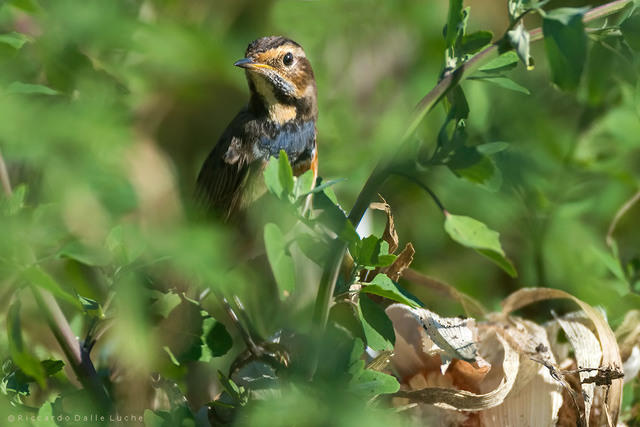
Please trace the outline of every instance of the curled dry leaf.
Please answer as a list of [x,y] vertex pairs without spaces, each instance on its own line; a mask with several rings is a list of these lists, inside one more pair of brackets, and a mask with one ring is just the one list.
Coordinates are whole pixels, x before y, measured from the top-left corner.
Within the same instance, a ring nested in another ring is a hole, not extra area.
[[637,377],[640,371],[640,346],[634,346],[629,356],[625,361],[623,365],[624,378],[625,384],[629,382]]
[[405,247],[401,252],[393,263],[385,270],[385,274],[392,280],[397,282],[412,262],[415,254],[415,251],[411,243],[407,243]]
[[[551,289],[525,289],[515,293],[504,301],[502,312],[487,315],[488,321],[476,324],[474,319],[444,318],[426,309],[415,309],[399,304],[390,305],[386,311],[394,326],[396,341],[391,363],[401,382],[401,390],[395,394],[395,403],[401,406],[413,402],[419,404],[411,410],[423,422],[437,420],[437,424],[454,426],[571,425],[615,425],[620,403],[621,365],[619,352],[613,333],[601,313],[565,292]],[[542,326],[509,313],[536,301],[552,298],[568,298],[576,302],[583,310],[554,320]],[[558,334],[562,328],[573,350],[572,355],[558,340]],[[632,365],[640,356],[640,346],[630,351]],[[636,328],[627,327],[619,332],[621,338],[628,337]]]
[[579,368],[599,367],[602,357],[602,351],[599,341],[591,330],[577,319],[557,317],[557,321],[566,335],[568,340],[573,348],[579,371],[582,392],[581,395],[584,401],[585,424],[589,426],[589,416],[595,392],[595,383],[586,381],[597,372],[590,372]]
[[[427,333],[422,316],[416,314],[417,310],[398,304],[393,304],[387,308],[386,312],[393,322],[396,333],[396,346],[392,362],[406,387],[395,395],[417,402],[431,404],[447,410],[477,411],[500,405],[508,394],[515,382],[519,366],[519,355],[502,336],[490,333],[478,340],[485,345],[483,351],[469,350],[469,337],[474,337],[477,330],[474,326],[454,326],[454,329],[468,328],[471,332],[465,332],[463,337],[455,337],[439,332],[434,335],[448,350],[438,347]],[[496,371],[500,371],[494,388],[484,393],[477,392],[489,369],[493,365],[498,367]],[[443,375],[440,370],[441,354],[450,352],[452,348],[456,355],[463,351],[470,362],[454,358]],[[437,324],[442,325],[443,318],[436,319],[431,317],[431,329]],[[456,318],[446,320],[460,324],[463,320]],[[471,354],[477,351],[477,356],[471,360]]]
[[620,347],[621,359],[626,361],[631,354],[634,347],[640,346],[640,310],[630,310],[625,316],[622,323],[615,331],[615,335]]
[[[526,288],[515,292],[503,301],[503,309],[502,313],[505,317],[510,313],[525,306],[539,301],[551,299],[569,299],[577,303],[593,324],[602,349],[602,357],[600,367],[619,370],[622,365],[620,351],[614,334],[602,314],[589,305],[577,298],[563,291],[549,288]],[[620,378],[616,379],[611,378],[604,402],[604,408],[593,422],[597,425],[616,425],[621,404],[623,382]]]

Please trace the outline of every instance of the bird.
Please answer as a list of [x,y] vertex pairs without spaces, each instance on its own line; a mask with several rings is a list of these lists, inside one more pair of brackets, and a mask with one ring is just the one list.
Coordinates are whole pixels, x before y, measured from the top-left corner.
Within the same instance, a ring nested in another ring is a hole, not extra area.
[[285,151],[296,177],[312,169],[315,183],[318,174],[317,129],[316,125],[318,117],[317,90],[313,69],[301,45],[290,39],[282,36],[270,36],[256,39],[248,45],[244,57],[233,64],[245,70],[250,95],[248,102],[228,125],[204,162],[198,175],[196,185],[196,197],[200,205],[207,211],[215,214],[228,222],[238,213],[246,209],[264,190],[262,173],[271,157],[278,157],[281,150]]

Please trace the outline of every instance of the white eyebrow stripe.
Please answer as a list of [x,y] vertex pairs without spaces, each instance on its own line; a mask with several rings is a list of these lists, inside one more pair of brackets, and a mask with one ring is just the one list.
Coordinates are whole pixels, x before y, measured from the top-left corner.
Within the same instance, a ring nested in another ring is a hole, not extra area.
[[305,53],[303,49],[297,46],[288,44],[287,44],[280,46],[274,50],[270,51],[273,52],[278,56],[284,56],[286,53],[291,52],[294,56],[299,57],[305,57]]

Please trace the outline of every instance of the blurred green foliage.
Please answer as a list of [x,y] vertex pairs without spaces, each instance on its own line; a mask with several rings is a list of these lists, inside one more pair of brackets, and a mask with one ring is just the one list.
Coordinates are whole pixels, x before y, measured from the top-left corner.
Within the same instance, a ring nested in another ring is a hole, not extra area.
[[[317,191],[314,198],[325,216],[341,221],[334,231],[348,241],[358,268],[373,270],[395,260],[379,237],[359,239],[334,203],[349,208],[378,159],[396,155],[413,106],[436,84],[443,71],[461,64],[492,39],[486,27],[501,35],[510,23],[506,10],[471,0],[472,15],[449,16],[447,3],[406,0],[376,4],[366,1],[126,0],[122,1],[8,0],[0,2],[0,152],[8,167],[13,193],[0,198],[0,307],[7,334],[0,335],[3,375],[0,416],[91,413],[95,404],[77,392],[78,382],[59,347],[28,287],[44,288],[55,296],[75,335],[92,344],[92,360],[119,412],[142,415],[149,425],[204,425],[208,414],[202,408],[225,390],[218,414],[241,406],[240,420],[255,425],[286,425],[312,418],[320,425],[387,425],[404,422],[378,399],[365,407],[366,398],[397,389],[394,378],[359,366],[364,346],[336,329],[321,353],[318,372],[325,374],[316,386],[294,381],[282,387],[263,387],[261,399],[246,401],[246,386],[220,376],[245,349],[243,339],[228,318],[217,294],[238,295],[247,310],[243,322],[253,336],[263,338],[271,362],[247,366],[269,378],[282,360],[286,333],[309,330],[320,267],[298,262],[284,232],[293,220],[274,199],[259,215],[268,225],[263,231],[257,224],[244,234],[194,216],[191,197],[197,171],[224,128],[248,98],[244,74],[232,66],[253,38],[282,33],[303,45],[314,67],[319,91],[320,118],[318,124],[320,175],[326,180],[347,178]],[[581,10],[564,9],[541,18],[547,40],[530,46],[536,68],[516,67],[516,55],[502,56],[462,84],[464,102],[451,98],[424,119],[416,133],[415,159],[431,158],[421,177],[455,219],[470,216],[482,222],[459,234],[422,189],[401,177],[391,176],[378,191],[392,207],[401,247],[412,241],[416,251],[413,268],[447,282],[493,309],[509,293],[523,286],[555,286],[604,309],[613,325],[631,308],[640,308],[640,204],[634,205],[617,221],[608,246],[605,239],[617,211],[640,189],[640,152],[639,15],[626,10],[609,26],[584,33]],[[380,274],[369,293],[412,305],[417,300],[444,315],[462,313],[459,305],[412,283],[395,283]],[[356,335],[378,350],[393,348],[393,328],[380,306],[365,296],[352,314],[361,324]],[[267,185],[284,203],[298,208],[307,193],[280,162],[267,171]],[[296,242],[308,259],[327,257],[327,236],[307,234]],[[382,234],[385,216],[369,213],[358,230],[365,236]],[[242,264],[244,255],[262,245],[264,235],[268,259]],[[469,32],[444,31],[442,26],[468,19]],[[300,359],[319,357],[294,340],[291,348],[302,347]],[[305,371],[292,363],[294,379],[304,379]],[[526,16],[526,27],[540,24],[540,17]],[[455,243],[482,251],[496,264]],[[528,45],[517,53],[528,62]],[[368,394],[371,380],[381,387]]]

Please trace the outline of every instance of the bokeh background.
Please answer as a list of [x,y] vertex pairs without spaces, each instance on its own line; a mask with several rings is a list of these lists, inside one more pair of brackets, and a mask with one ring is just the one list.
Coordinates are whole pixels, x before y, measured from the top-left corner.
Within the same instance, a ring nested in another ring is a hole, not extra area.
[[[290,314],[282,315],[279,305],[266,304],[260,284],[273,279],[249,268],[228,271],[234,264],[234,236],[223,225],[191,220],[191,201],[196,173],[224,128],[248,99],[245,75],[231,64],[243,57],[247,44],[258,37],[275,34],[288,36],[303,45],[314,67],[319,93],[318,139],[321,177],[347,179],[333,187],[342,206],[349,209],[379,158],[396,153],[414,105],[436,84],[443,65],[443,29],[448,7],[447,1],[331,1],[157,0],[135,1],[8,0],[0,2],[0,34],[19,33],[18,41],[0,38],[0,150],[7,164],[14,194],[25,194],[22,211],[0,221],[0,307],[4,312],[15,299],[21,299],[24,335],[35,354],[42,358],[61,354],[30,296],[16,277],[21,266],[38,263],[57,279],[64,292],[81,294],[115,311],[111,327],[92,354],[126,407],[141,411],[153,392],[143,378],[155,370],[175,379],[197,407],[216,395],[215,369],[226,369],[230,358],[173,367],[161,348],[176,327],[186,327],[188,314],[156,317],[154,292],[171,290],[195,298],[213,287],[233,287],[243,298],[261,333],[271,334],[292,318],[308,322],[311,300],[302,298],[289,304]],[[412,242],[417,250],[413,268],[448,283],[494,309],[507,294],[526,285],[561,288],[594,305],[603,307],[613,325],[639,301],[640,284],[633,287],[610,272],[610,255],[604,239],[617,210],[640,188],[640,106],[636,64],[605,43],[591,43],[588,66],[577,94],[562,93],[551,84],[541,42],[531,50],[537,66],[529,72],[521,66],[510,75],[531,93],[527,95],[475,80],[462,83],[470,104],[469,132],[474,143],[508,142],[508,149],[494,156],[501,173],[501,186],[488,189],[459,178],[445,168],[431,170],[426,181],[451,213],[474,217],[500,233],[503,247],[520,274],[514,280],[478,254],[456,244],[444,233],[442,213],[422,190],[400,178],[390,178],[379,191],[392,207],[401,243]],[[640,264],[640,206],[633,207],[621,220],[614,233],[624,265]],[[499,38],[508,24],[505,2],[476,0],[465,3],[471,7],[470,30],[489,29]],[[411,284],[405,285],[429,307],[444,315],[462,314],[458,303]],[[416,136],[431,148],[446,114],[439,106],[421,125]],[[62,302],[64,310],[79,337],[88,329],[86,316]],[[383,215],[367,215],[365,230],[380,233],[385,224]],[[25,398],[32,407],[56,398],[46,391]],[[54,380],[53,389],[73,388],[73,373]],[[8,340],[0,334],[0,355],[9,355]],[[221,309],[212,297],[204,304],[215,315]],[[528,28],[539,25],[534,17],[527,24]]]

